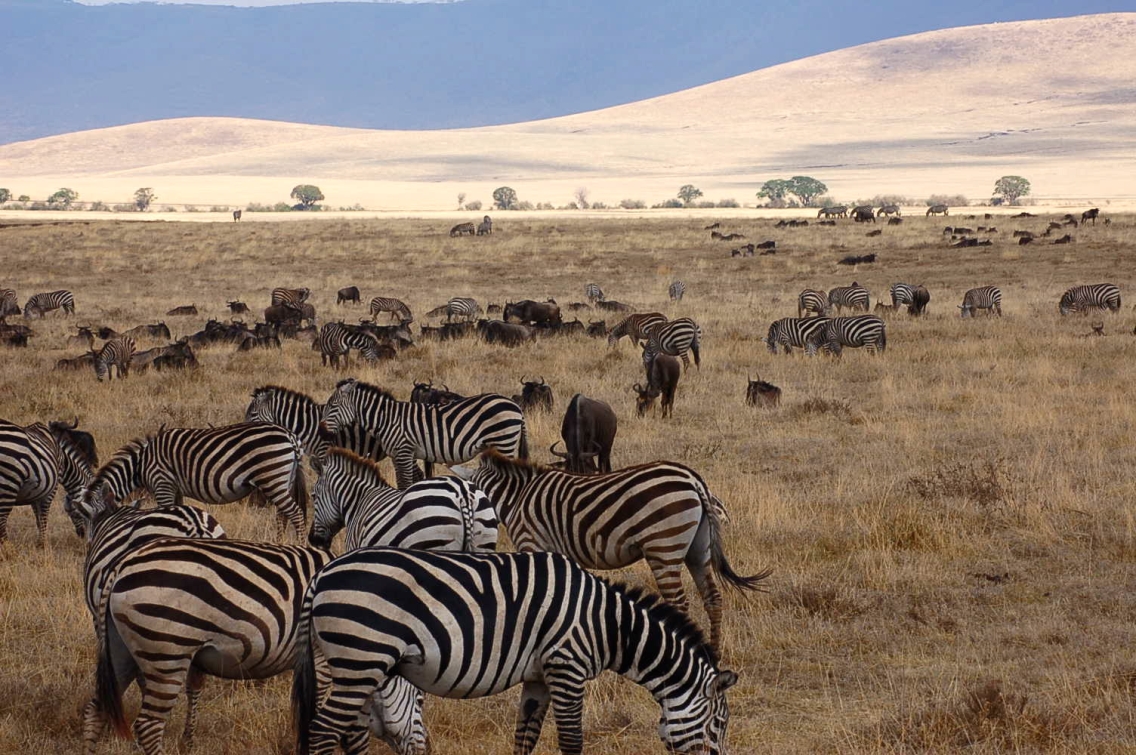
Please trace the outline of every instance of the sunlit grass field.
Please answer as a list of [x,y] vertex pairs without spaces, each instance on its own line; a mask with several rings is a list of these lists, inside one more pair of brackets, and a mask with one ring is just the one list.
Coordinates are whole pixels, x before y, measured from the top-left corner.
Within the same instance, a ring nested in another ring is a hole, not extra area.
[[[543,376],[555,391],[555,411],[528,419],[534,457],[548,462],[566,402],[576,391],[609,402],[621,419],[613,456],[616,467],[657,459],[678,460],[697,469],[728,507],[727,553],[741,574],[773,567],[767,594],[727,595],[724,664],[742,676],[730,699],[732,752],[1037,751],[1116,752],[1136,750],[1136,515],[1136,415],[1129,384],[1136,359],[1136,218],[1072,230],[1076,244],[1017,246],[1012,229],[1044,230],[1047,219],[909,219],[874,238],[849,220],[834,228],[773,229],[773,220],[723,221],[724,230],[777,241],[776,255],[731,259],[729,243],[711,241],[704,220],[498,217],[491,237],[450,239],[448,221],[318,220],[284,223],[99,223],[0,229],[0,286],[17,289],[21,303],[34,292],[68,288],[76,294],[77,316],[36,321],[30,348],[0,350],[0,417],[18,423],[76,418],[96,436],[104,459],[123,442],[161,427],[239,422],[253,388],[273,382],[325,399],[338,379],[351,374],[407,398],[413,381],[431,379],[463,394],[518,393],[522,376]],[[681,377],[673,419],[635,418],[631,385],[643,379],[639,350],[587,338],[549,339],[511,350],[468,341],[420,343],[392,362],[332,372],[306,344],[287,340],[281,352],[236,353],[230,345],[200,351],[196,372],[144,374],[99,385],[93,373],[52,372],[76,323],[126,328],[165,319],[176,337],[199,330],[208,317],[228,319],[225,302],[240,298],[260,313],[274,286],[308,286],[321,320],[366,317],[366,301],[377,294],[404,298],[418,316],[452,296],[474,296],[481,303],[554,297],[566,311],[591,281],[641,310],[695,318],[703,327],[703,363]],[[81,752],[79,712],[93,690],[95,639],[80,590],[83,549],[57,503],[51,513],[47,550],[36,551],[31,512],[16,510],[0,560],[0,752]],[[772,356],[761,341],[772,319],[796,315],[796,294],[805,287],[828,289],[854,279],[885,301],[890,282],[923,283],[933,295],[928,318],[889,317],[887,352],[879,357],[848,349],[842,359]],[[203,700],[195,751],[202,753],[289,753],[292,747],[286,676],[261,684],[209,680]],[[585,717],[587,751],[623,755],[663,751],[655,732],[658,709],[644,690],[611,674],[591,684]],[[427,700],[428,724],[435,753],[511,753],[515,693],[480,701]],[[1108,281],[1119,284],[1127,301],[1120,314],[1060,317],[1056,301],[1068,286]],[[232,536],[273,540],[272,512],[233,505],[212,509]],[[967,288],[1001,285],[1005,317],[961,320],[957,306]],[[941,229],[954,224],[999,226],[992,247],[953,249]],[[781,408],[760,411],[744,405],[746,379],[759,376],[783,388]],[[359,285],[365,305],[335,307],[335,291]],[[843,256],[873,252],[879,261],[853,269],[835,264]],[[686,300],[671,304],[665,292],[675,278],[687,282]],[[164,317],[168,308],[193,303],[198,318]],[[133,744],[107,738],[98,752],[129,753]],[[176,751],[182,708],[166,731],[169,751]],[[614,577],[649,584],[643,564]],[[555,752],[551,717],[539,751]],[[1105,337],[1085,337],[1102,320]]]

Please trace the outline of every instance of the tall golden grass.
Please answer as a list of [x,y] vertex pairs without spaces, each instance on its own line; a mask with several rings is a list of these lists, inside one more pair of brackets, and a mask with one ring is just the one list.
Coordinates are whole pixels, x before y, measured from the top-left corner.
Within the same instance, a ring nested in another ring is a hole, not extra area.
[[[1077,230],[1076,245],[1019,247],[1009,239],[1012,228],[1044,229],[1045,220],[999,221],[993,248],[949,249],[939,221],[915,217],[871,240],[860,226],[774,230],[771,221],[727,221],[751,240],[778,239],[778,254],[737,260],[695,220],[519,219],[499,216],[492,237],[449,239],[445,221],[316,220],[283,224],[116,223],[0,229],[3,284],[21,295],[67,287],[76,292],[77,317],[41,320],[28,350],[5,350],[0,365],[0,417],[20,423],[78,416],[107,457],[120,443],[161,426],[201,426],[239,421],[253,387],[276,382],[324,399],[343,375],[355,375],[406,396],[413,380],[432,378],[461,393],[517,393],[522,375],[542,375],[556,391],[556,412],[528,420],[535,456],[547,460],[567,399],[577,391],[610,402],[621,419],[614,464],[672,458],[697,468],[730,509],[727,552],[740,573],[774,567],[767,595],[727,597],[725,664],[742,675],[731,697],[733,752],[1059,751],[1130,751],[1136,747],[1136,659],[1131,650],[1136,543],[1134,438],[1136,415],[1127,391],[1136,347],[1130,306],[1119,315],[1059,317],[1056,300],[1069,285],[1110,280],[1136,294],[1134,218]],[[228,346],[204,350],[194,373],[148,373],[100,385],[91,373],[51,372],[76,322],[124,328],[165,319],[177,336],[195,331],[237,297],[262,310],[273,286],[309,286],[321,318],[365,316],[365,307],[334,307],[337,288],[402,297],[419,314],[457,294],[497,303],[524,297],[577,302],[587,282],[601,283],[609,297],[699,321],[704,328],[703,366],[683,374],[673,419],[636,418],[630,386],[642,378],[639,352],[589,339],[546,340],[512,350],[472,342],[424,343],[375,368],[325,369],[305,344],[286,342],[282,352],[236,353]],[[47,549],[36,551],[31,513],[15,511],[0,562],[0,752],[80,752],[79,711],[92,690],[95,640],[79,589],[84,549],[57,506],[51,516]],[[927,319],[890,318],[888,351],[879,358],[851,350],[841,359],[771,356],[761,340],[771,319],[794,315],[798,290],[848,284],[854,278],[882,299],[891,281],[927,284],[933,297]],[[211,680],[202,701],[198,753],[290,753],[287,677],[261,685]],[[591,685],[584,723],[590,753],[659,753],[656,706],[642,690],[610,674]],[[479,701],[428,701],[428,718],[436,753],[510,753],[515,694]],[[961,320],[956,307],[966,289],[987,283],[1003,287],[1005,317]],[[233,536],[272,539],[272,514],[235,505],[213,509]],[[743,405],[747,377],[758,375],[784,388],[781,408],[763,412]],[[873,251],[880,262],[854,270],[834,264],[839,257]],[[190,320],[163,317],[167,308],[194,302],[202,315]],[[688,284],[684,302],[667,302],[667,285],[678,277]],[[128,753],[132,744],[103,740],[99,752]],[[1104,338],[1085,338],[1094,319],[1106,322]],[[648,583],[641,564],[618,577]],[[175,752],[180,708],[166,740]],[[554,731],[545,732],[541,752],[554,752]]]

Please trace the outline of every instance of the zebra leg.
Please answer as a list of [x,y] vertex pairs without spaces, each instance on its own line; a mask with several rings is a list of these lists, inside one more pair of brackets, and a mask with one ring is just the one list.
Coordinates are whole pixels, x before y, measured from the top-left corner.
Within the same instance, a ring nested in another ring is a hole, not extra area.
[[686,555],[685,562],[700,595],[711,626],[711,643],[714,648],[720,650],[722,646],[722,597],[711,564],[710,524],[704,520],[700,526],[694,540]]
[[190,667],[191,659],[187,657],[178,660],[172,665],[159,668],[150,667],[149,672],[143,674],[141,710],[133,725],[133,729],[136,741],[146,755],[164,755],[163,737],[167,720],[176,701],[185,684]]
[[413,449],[408,446],[396,449],[392,449],[390,455],[396,470],[396,484],[398,488],[403,489],[407,488],[415,482],[415,473],[418,469],[414,454]]
[[37,534],[37,547],[41,549],[45,548],[47,523],[48,515],[54,493],[52,490],[51,495],[34,503],[32,507],[35,519]]
[[684,369],[684,374],[689,368],[690,362],[688,353],[685,351],[680,354],[680,357],[683,363]]
[[13,506],[4,506],[0,508],[0,544],[7,540],[7,525],[9,517],[12,511]]
[[550,695],[554,718],[558,729],[558,744],[562,755],[583,755],[583,743],[582,717],[584,697],[584,677],[576,666],[570,662],[557,668],[546,670],[545,675]]
[[[345,683],[330,682],[326,699],[318,705],[317,712],[309,729],[309,752],[313,755],[333,755],[337,745],[347,746],[349,741],[355,745],[362,710],[385,678],[387,670],[383,666],[378,680],[353,677]],[[345,750],[352,755],[366,752],[367,739],[363,737],[364,750]]]
[[521,698],[519,702],[514,741],[514,755],[530,755],[536,747],[541,733],[542,725],[550,703],[550,693],[547,686],[538,682],[526,682],[523,686]]
[[673,552],[659,553],[646,553],[645,557],[660,593],[667,601],[684,612],[688,610],[687,600],[682,584],[682,561],[667,560],[673,557]]
[[197,706],[205,684],[205,674],[197,668],[190,667],[186,681],[186,688],[187,708],[185,726],[181,740],[182,748],[187,749],[192,748],[196,726],[198,710]]

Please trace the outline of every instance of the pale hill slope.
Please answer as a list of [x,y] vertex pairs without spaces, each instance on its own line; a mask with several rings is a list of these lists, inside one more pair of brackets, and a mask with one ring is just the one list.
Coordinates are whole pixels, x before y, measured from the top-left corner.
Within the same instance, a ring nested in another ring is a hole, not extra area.
[[333,205],[360,203],[373,208],[450,208],[458,191],[486,201],[492,189],[506,182],[531,201],[567,202],[576,186],[589,186],[593,198],[612,202],[628,196],[655,202],[694,182],[712,198],[731,196],[748,203],[763,179],[805,172],[826,181],[835,195],[846,198],[891,192],[922,196],[935,192],[988,196],[995,178],[1009,172],[1028,176],[1041,196],[1102,200],[1136,196],[1136,14],[1112,14],[951,29],[865,45],[790,63],[659,98],[584,114],[506,126],[444,131],[375,131],[229,119],[199,118],[152,122],[0,146],[0,179],[21,193],[58,188],[65,179],[85,197],[116,200],[141,185],[154,186],[163,202],[235,202],[280,200],[293,181],[318,182]]

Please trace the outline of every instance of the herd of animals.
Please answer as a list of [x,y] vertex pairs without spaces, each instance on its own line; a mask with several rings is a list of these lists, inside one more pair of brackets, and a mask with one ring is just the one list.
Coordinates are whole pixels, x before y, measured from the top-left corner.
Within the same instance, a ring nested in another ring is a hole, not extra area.
[[[324,401],[272,384],[256,389],[241,421],[223,427],[167,428],[125,444],[100,465],[97,441],[74,422],[0,423],[0,541],[13,507],[31,507],[41,547],[56,487],[64,489],[64,510],[87,547],[82,586],[99,647],[94,692],[82,715],[85,747],[92,754],[107,726],[129,735],[121,696],[136,681],[143,696],[132,734],[147,755],[163,753],[166,722],[183,691],[188,704],[183,743],[192,744],[204,678],[267,678],[293,669],[292,709],[299,753],[365,752],[373,735],[404,755],[427,752],[423,693],[462,698],[492,695],[521,684],[513,752],[532,753],[549,708],[557,720],[561,752],[581,753],[583,683],[609,669],[643,685],[662,707],[658,735],[673,753],[723,753],[728,720],[727,691],[738,678],[719,661],[724,644],[720,582],[740,590],[759,590],[769,570],[745,577],[733,569],[723,548],[727,509],[692,468],[667,460],[614,470],[611,459],[618,421],[610,405],[578,393],[568,402],[551,466],[530,462],[525,415],[552,409],[552,389],[542,380],[523,380],[522,394],[465,397],[429,383],[416,383],[407,402],[374,385],[348,377]],[[137,352],[134,338],[172,338],[164,322],[120,333],[88,325],[70,340],[89,349],[81,359],[98,377],[195,366],[194,349],[225,342],[243,349],[279,346],[279,338],[306,338],[332,367],[356,349],[367,362],[392,357],[412,344],[410,307],[389,296],[371,299],[369,321],[317,323],[307,289],[277,288],[261,324],[210,321],[202,331],[147,352]],[[691,359],[700,366],[702,328],[691,318],[632,311],[614,326],[564,322],[556,302],[525,300],[487,309],[501,320],[476,319],[482,310],[475,300],[458,296],[428,314],[447,321],[419,335],[443,340],[475,336],[511,348],[538,337],[589,334],[615,345],[625,336],[642,349],[645,384],[634,384],[641,416],[660,398],[664,418],[672,413],[679,379]],[[797,316],[774,321],[764,340],[771,351],[841,354],[844,348],[886,349],[886,315],[905,306],[910,317],[924,316],[932,296],[924,286],[896,283],[871,315],[869,290],[855,282],[850,286],[800,292]],[[213,505],[247,500],[275,508],[278,544],[228,539],[214,515],[183,501],[187,498]],[[73,315],[76,301],[68,290],[33,295],[21,310],[13,290],[0,290],[0,331],[11,345],[25,345],[31,332],[4,319],[19,314],[32,321],[56,309]],[[1112,283],[1069,288],[1058,303],[1061,313],[1120,309],[1120,291]],[[617,569],[645,560],[659,594],[610,582],[586,571]],[[965,292],[960,315],[1002,314],[1000,289],[989,285]],[[682,568],[690,573],[709,620],[708,636],[687,616]],[[629,309],[589,283],[577,308],[626,313]],[[750,379],[745,400],[755,406],[777,406],[780,388]],[[338,304],[361,304],[356,286],[338,291]],[[395,485],[389,484],[376,463],[386,457],[395,465]],[[502,525],[516,553],[496,552]],[[345,530],[345,554],[335,558],[330,545]],[[667,294],[680,302],[688,288],[675,280]],[[307,540],[307,545],[284,544],[288,527]],[[446,464],[456,476],[434,476],[435,463]],[[227,303],[234,316],[249,313],[243,302]],[[318,477],[309,492],[305,463]],[[167,314],[197,314],[193,305]],[[395,324],[376,325],[382,313]]]

